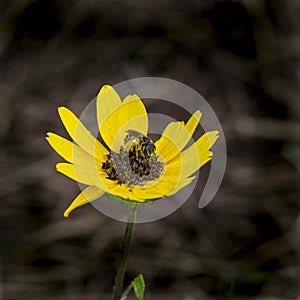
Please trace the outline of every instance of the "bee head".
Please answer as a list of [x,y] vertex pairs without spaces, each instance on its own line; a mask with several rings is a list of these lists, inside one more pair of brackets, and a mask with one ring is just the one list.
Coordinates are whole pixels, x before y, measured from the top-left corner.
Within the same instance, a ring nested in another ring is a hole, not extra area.
[[154,153],[156,149],[155,145],[151,142],[150,143],[146,143],[142,144],[142,150],[144,153],[145,154],[149,157],[151,157]]

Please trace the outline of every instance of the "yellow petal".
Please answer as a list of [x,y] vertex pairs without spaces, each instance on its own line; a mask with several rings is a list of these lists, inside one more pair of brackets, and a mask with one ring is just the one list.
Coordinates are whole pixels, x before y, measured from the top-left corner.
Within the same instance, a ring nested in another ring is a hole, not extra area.
[[192,136],[201,118],[202,114],[199,110],[195,112],[191,117],[185,126],[188,131],[190,134]]
[[119,112],[122,118],[119,122],[119,126],[126,127],[122,129],[125,130],[132,129],[136,130],[145,135],[147,135],[148,131],[148,118],[146,109],[142,100],[135,94],[126,97],[123,102],[121,110]]
[[174,195],[175,194],[180,190],[191,183],[194,180],[195,176],[187,178],[186,178],[182,180],[179,182],[178,183],[167,195],[168,196]]
[[[101,89],[97,97],[96,107],[97,115],[97,120],[100,134],[101,132],[107,118],[115,109],[120,106],[122,102],[121,99],[118,94],[114,89],[114,88],[108,85],[104,85]],[[110,126],[114,126],[114,122],[111,124],[106,124],[106,127],[110,128]],[[109,146],[108,142],[106,144]]]
[[167,195],[172,194],[172,192],[176,187],[181,177],[181,162],[180,158],[176,160],[176,163],[170,164],[165,164],[165,169],[163,174],[157,180],[153,181],[146,182],[144,186],[138,187],[140,186],[134,187],[133,192],[135,196],[140,198],[147,199],[154,199],[161,198]]
[[[143,198],[144,200],[144,202],[148,200],[159,199],[165,197],[165,193],[163,192],[161,188],[159,188],[156,186],[155,186],[150,189],[135,187],[133,190],[133,198],[135,199]],[[165,187],[164,190],[168,190],[172,188],[167,188]],[[134,200],[136,201],[138,200]]]
[[[140,132],[145,135],[147,134],[148,126],[148,121],[147,112],[143,103],[137,95],[131,95],[126,97],[122,104],[110,113],[106,118],[101,126],[99,125],[101,135],[103,139],[110,149],[111,149],[115,152],[119,152],[120,148],[124,141],[125,136],[128,129],[136,130]],[[101,109],[100,107],[96,109]]]
[[185,147],[192,136],[197,126],[202,115],[201,111],[196,111],[191,117],[188,121],[186,125],[184,125],[184,122],[173,122],[169,124],[165,129],[160,139],[155,143],[156,147],[156,153],[162,155],[166,161],[170,161],[174,157],[179,154],[180,151]]
[[57,171],[74,180],[81,183],[88,185],[92,185],[97,187],[105,192],[110,193],[110,190],[112,186],[117,185],[117,183],[111,180],[107,179],[106,178],[107,174],[100,168],[96,169],[97,168],[87,168],[80,166],[67,163],[59,163],[56,165]]
[[194,173],[212,158],[212,153],[210,150],[213,145],[216,141],[219,135],[219,131],[212,131],[206,133],[199,138],[195,143],[186,150],[169,162],[171,165],[175,163],[176,165],[178,159],[182,159],[182,166],[181,179],[188,177]]
[[162,198],[169,194],[173,190],[176,185],[176,183],[164,181],[159,181],[158,183],[152,186],[138,187],[134,187],[133,192],[134,196],[138,198],[142,198],[146,200],[157,199]]
[[159,140],[155,142],[156,149],[156,153],[163,156],[166,161],[167,162],[177,155],[184,148],[188,142],[190,140],[191,136],[189,132],[186,128],[183,122],[172,122],[168,124]]
[[134,196],[132,189],[135,187],[128,186],[124,184],[121,185],[114,181],[110,180],[106,178],[106,173],[101,170],[89,169],[67,163],[59,163],[56,165],[57,171],[74,180],[81,183],[92,186],[95,186],[105,192],[121,198],[135,201],[144,202],[145,198]]
[[114,182],[109,186],[110,193],[109,191],[109,193],[113,195],[121,198],[127,200],[131,201],[129,200],[140,202],[145,202],[146,199],[145,198],[143,194],[141,197],[139,195],[135,195],[134,190],[137,188],[134,186],[128,186],[124,184],[121,185]]
[[103,191],[94,186],[89,186],[78,195],[69,207],[65,210],[64,215],[64,217],[68,217],[71,211],[78,207],[86,204],[91,201],[95,200],[102,196],[104,193]]
[[65,107],[60,107],[58,110],[61,119],[67,131],[72,139],[83,149],[92,156],[100,159],[104,159],[104,156],[109,153],[102,144],[93,136],[76,116],[74,113]]
[[58,163],[56,166],[57,171],[61,173],[75,181],[88,185],[94,185],[94,182],[97,181],[97,177],[98,175],[95,170],[91,169],[87,169],[82,167],[67,163]]
[[54,150],[62,157],[67,161],[70,162],[74,163],[81,166],[90,167],[95,165],[95,158],[91,156],[79,147],[68,140],[56,134],[49,132],[48,131],[46,139]]
[[108,116],[119,106],[120,106],[122,102],[121,99],[118,94],[111,85],[104,85],[100,90],[100,91],[97,97],[96,107],[97,109],[97,119],[99,126],[99,130],[101,124],[101,127],[107,117]]

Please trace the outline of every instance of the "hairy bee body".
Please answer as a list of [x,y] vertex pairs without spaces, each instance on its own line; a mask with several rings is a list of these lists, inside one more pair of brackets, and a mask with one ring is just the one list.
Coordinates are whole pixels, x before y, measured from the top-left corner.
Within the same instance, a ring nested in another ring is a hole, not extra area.
[[135,130],[128,130],[127,133],[128,133],[124,141],[127,149],[129,153],[130,157],[149,159],[155,152],[156,148],[152,140],[148,137]]
[[106,172],[107,176],[106,178],[114,181],[121,185],[121,184],[136,185],[142,185],[145,181],[158,179],[163,169],[163,164],[158,161],[158,157],[155,153],[156,148],[153,142],[150,138],[135,130],[128,130],[125,138],[124,139],[124,143],[120,148],[119,152],[112,152],[107,155],[106,161],[102,162],[102,169]]
[[128,130],[127,135],[124,140],[125,148],[128,153],[129,162],[132,169],[135,173],[140,175],[141,177],[149,175],[151,170],[149,165],[150,159],[154,156],[156,148],[152,140],[148,137],[135,130]]

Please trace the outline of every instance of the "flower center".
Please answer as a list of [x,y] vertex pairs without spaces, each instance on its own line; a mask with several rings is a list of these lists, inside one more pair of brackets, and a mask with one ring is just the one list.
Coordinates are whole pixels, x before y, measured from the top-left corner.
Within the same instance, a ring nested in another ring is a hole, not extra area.
[[148,137],[135,130],[128,130],[124,142],[124,146],[120,146],[120,152],[118,153],[112,151],[107,157],[106,161],[102,163],[102,169],[108,174],[107,178],[115,181],[119,184],[136,185],[141,185],[146,181],[151,181],[160,177],[164,167],[163,163],[158,161],[158,157],[155,153],[156,148],[152,140]]

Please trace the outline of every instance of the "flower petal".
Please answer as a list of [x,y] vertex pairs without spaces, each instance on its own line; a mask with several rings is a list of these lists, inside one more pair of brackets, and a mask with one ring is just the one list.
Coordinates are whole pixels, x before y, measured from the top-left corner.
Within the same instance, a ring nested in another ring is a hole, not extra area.
[[105,120],[117,107],[121,105],[122,101],[118,94],[111,85],[104,85],[100,90],[97,97],[96,107],[97,111],[97,119],[99,127],[99,132],[101,128]]
[[104,121],[101,126],[99,125],[101,135],[103,139],[110,149],[111,149],[115,152],[119,152],[120,147],[123,143],[126,133],[127,129],[133,129],[138,131],[145,135],[147,134],[148,128],[148,121],[147,112],[145,107],[143,103],[137,95],[131,95],[126,97],[122,104],[114,110],[108,115]]
[[168,124],[159,140],[155,142],[156,149],[156,153],[163,156],[166,161],[167,162],[177,155],[185,146],[188,142],[190,140],[191,136],[189,132],[186,128],[183,122],[172,122]]
[[83,150],[81,148],[70,141],[54,133],[48,132],[47,135],[46,139],[54,150],[63,158],[67,161],[70,162],[74,163],[81,166],[90,167],[95,165],[95,159]]
[[179,182],[178,183],[167,195],[168,196],[174,195],[175,194],[180,190],[191,183],[194,180],[195,176],[187,178],[186,178],[182,180]]
[[167,126],[162,134],[161,138],[155,143],[156,147],[156,153],[162,155],[166,161],[170,161],[174,157],[179,154],[180,151],[186,146],[193,134],[197,126],[202,115],[201,111],[196,111],[189,120],[185,126],[183,122],[172,122]]
[[81,183],[88,185],[92,185],[97,187],[105,192],[110,193],[111,188],[115,185],[117,185],[117,183],[113,181],[106,178],[107,174],[99,168],[100,169],[92,168],[87,168],[80,166],[67,163],[58,163],[56,166],[57,171],[74,180]]
[[196,128],[199,123],[199,122],[201,118],[202,114],[199,110],[195,112],[190,118],[185,126],[188,131],[192,137],[192,135],[193,135]]
[[86,204],[90,202],[91,201],[95,200],[102,196],[104,193],[103,191],[94,186],[89,186],[79,194],[71,204],[65,211],[64,213],[64,217],[68,217],[71,211],[78,207]]
[[162,135],[159,140],[158,139],[155,143],[157,156],[158,154],[161,159],[162,157],[165,163],[166,163],[174,157],[179,155],[180,152],[177,146],[173,141],[173,140],[169,138],[166,136]]
[[72,139],[83,149],[88,153],[94,157],[98,157],[99,159],[103,159],[108,152],[102,144],[93,136],[76,116],[74,113],[65,107],[59,107],[58,110],[61,119],[67,131]]
[[140,203],[145,202],[146,198],[145,199],[144,195],[136,195],[134,191],[138,187],[134,186],[128,186],[124,184],[123,185],[117,184],[116,183],[111,181],[112,182],[109,187],[109,193],[113,195],[129,201],[133,201],[140,202]]
[[181,160],[177,158],[176,163],[170,164],[165,164],[165,168],[164,172],[158,180],[146,182],[144,186],[140,187],[134,187],[133,192],[135,196],[140,198],[147,199],[154,199],[161,198],[167,195],[171,194],[178,184],[181,177]]
[[122,104],[121,98],[119,96],[112,86],[108,85],[104,85],[101,89],[97,97],[96,107],[98,127],[102,137],[108,146],[109,146],[109,137],[108,139],[108,143],[103,137],[102,132],[106,130],[108,130],[113,126],[115,126],[116,119],[112,124],[108,124],[106,121],[107,117]]
[[89,169],[67,163],[58,163],[56,166],[57,171],[74,180],[81,183],[92,186],[95,186],[105,192],[124,199],[137,201],[140,202],[144,202],[146,198],[142,198],[134,195],[133,190],[135,187],[128,186],[124,184],[120,185],[113,181],[106,178],[106,173],[102,171],[103,170],[98,171],[94,169]]
[[176,164],[178,159],[182,159],[182,168],[181,179],[186,178],[194,173],[212,158],[212,153],[210,150],[213,145],[216,141],[219,135],[219,131],[210,131],[212,132],[207,132],[203,135],[191,146],[186,150],[169,162],[171,165],[175,163]]
[[82,167],[67,163],[58,163],[56,166],[57,171],[61,173],[75,181],[88,185],[94,185],[94,184],[97,179],[98,174],[97,176],[96,170],[84,168]]
[[147,135],[148,131],[148,118],[146,109],[142,100],[135,94],[126,97],[123,102],[122,107],[120,112],[119,112],[121,119],[119,119],[119,127],[123,126],[127,127],[122,129],[124,130],[132,129],[136,130],[145,135]]

